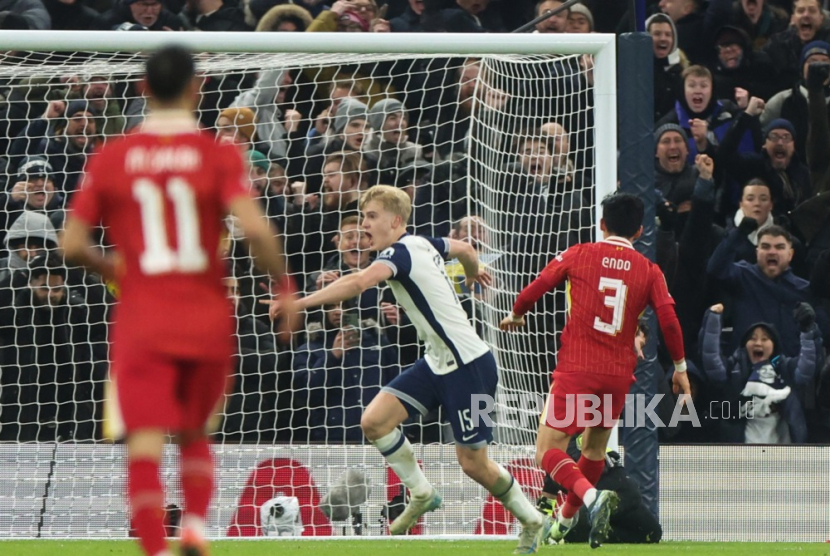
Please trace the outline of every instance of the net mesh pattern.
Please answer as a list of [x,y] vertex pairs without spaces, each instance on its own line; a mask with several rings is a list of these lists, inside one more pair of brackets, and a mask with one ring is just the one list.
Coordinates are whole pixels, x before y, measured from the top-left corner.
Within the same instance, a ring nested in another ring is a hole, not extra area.
[[[283,232],[291,272],[301,291],[309,293],[372,259],[353,221],[355,192],[380,182],[402,188],[413,197],[412,232],[439,237],[449,236],[472,242],[496,280],[492,289],[468,291],[459,262],[447,262],[447,272],[478,331],[495,352],[500,368],[500,388],[495,410],[496,459],[508,464],[534,497],[542,482],[531,461],[540,399],[547,389],[566,309],[563,293],[548,294],[523,332],[507,335],[497,331],[515,296],[559,250],[594,237],[594,165],[593,76],[590,56],[475,56],[256,54],[200,53],[197,60],[202,83],[198,109],[200,125],[216,132],[217,140],[238,143],[250,159],[251,186],[273,224]],[[104,445],[103,408],[109,366],[111,313],[118,287],[73,267],[34,285],[25,269],[38,253],[54,248],[66,217],[65,209],[96,146],[139,127],[148,110],[141,77],[144,54],[8,52],[0,54],[0,163],[4,208],[0,226],[6,258],[0,262],[2,394],[0,445],[4,466],[0,530],[11,536],[120,537],[128,533],[122,498],[123,466],[120,449]],[[310,311],[302,331],[290,343],[274,335],[263,301],[269,299],[267,277],[254,266],[232,221],[225,253],[229,263],[228,293],[236,301],[238,350],[232,390],[221,413],[215,438],[221,463],[220,490],[210,523],[211,536],[261,534],[255,525],[230,530],[236,513],[257,517],[260,504],[280,494],[300,497],[306,535],[342,534],[344,528],[321,518],[315,504],[346,467],[363,468],[375,487],[366,509],[364,530],[381,535],[380,510],[401,491],[373,449],[343,447],[363,443],[359,414],[378,389],[422,355],[414,330],[386,285],[369,291],[338,309]],[[404,431],[420,452],[427,475],[445,495],[445,509],[428,517],[421,534],[513,533],[512,518],[493,509],[486,493],[459,472],[445,415],[435,411],[404,424]],[[329,354],[338,340],[346,347],[339,363],[321,372],[319,356]],[[289,467],[257,474],[251,498],[243,492],[258,466],[275,460]],[[354,173],[326,160],[343,150],[358,169]],[[168,502],[181,505],[175,484]]]

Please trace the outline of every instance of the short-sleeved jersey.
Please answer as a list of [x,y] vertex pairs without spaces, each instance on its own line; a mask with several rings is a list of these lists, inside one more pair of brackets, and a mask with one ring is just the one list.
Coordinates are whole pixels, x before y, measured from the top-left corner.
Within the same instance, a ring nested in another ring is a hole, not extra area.
[[374,264],[383,264],[392,269],[393,273],[389,283],[398,303],[402,306],[426,347],[424,359],[435,374],[447,374],[485,354],[490,349],[478,336],[456,294],[454,285],[446,273],[445,265],[449,252],[449,242],[445,239],[438,239],[406,234],[397,242],[379,254]]
[[636,357],[633,348],[639,318],[648,305],[655,309],[674,302],[668,291],[665,279],[659,267],[637,252],[628,240],[617,237],[611,237],[603,241],[576,245],[560,254],[546,266],[539,277],[552,289],[567,280],[568,304],[568,319],[561,338],[561,345],[558,355],[557,370],[562,370],[621,376],[631,375],[636,365]]
[[104,225],[107,241],[114,246],[123,263],[119,277],[120,301],[116,310],[114,336],[116,352],[140,350],[185,358],[210,358],[228,354],[232,339],[232,311],[223,283],[225,268],[219,253],[220,242],[226,230],[224,222],[231,200],[248,193],[247,176],[241,156],[235,146],[217,144],[211,135],[198,130],[195,124],[174,126],[175,132],[160,132],[166,125],[156,119],[156,126],[107,143],[89,163],[82,187],[73,200],[71,214],[91,226]]

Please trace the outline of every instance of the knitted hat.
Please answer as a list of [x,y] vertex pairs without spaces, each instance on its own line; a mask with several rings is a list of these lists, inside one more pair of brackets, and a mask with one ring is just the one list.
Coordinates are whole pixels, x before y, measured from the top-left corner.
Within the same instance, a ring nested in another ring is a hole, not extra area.
[[64,111],[64,116],[68,119],[81,112],[89,112],[93,117],[97,117],[100,115],[98,111],[85,100],[74,100],[67,103],[65,113]]
[[270,163],[267,157],[262,153],[256,150],[252,149],[249,152],[249,161],[251,165],[262,169],[267,173],[270,169]]
[[688,142],[688,136],[686,132],[682,127],[677,124],[668,123],[656,129],[654,135],[655,143],[659,142],[663,134],[667,132],[673,131],[679,133],[683,138],[685,142]]
[[771,132],[778,129],[783,129],[789,131],[794,138],[797,134],[793,125],[789,120],[783,118],[779,118],[771,121],[764,129],[764,138],[768,137]]
[[724,46],[737,44],[743,48],[747,47],[749,41],[748,38],[743,30],[733,25],[724,25],[716,32],[715,39],[715,44],[718,46]]
[[46,158],[39,156],[28,156],[18,168],[19,178],[18,176],[18,181],[28,181],[28,177],[42,177],[47,178],[53,171],[52,167],[46,159]]
[[570,7],[570,13],[573,14],[575,13],[583,15],[589,22],[590,29],[593,33],[595,27],[594,26],[594,19],[591,10],[586,6],[580,3],[578,3]]
[[366,119],[367,115],[367,106],[361,102],[350,97],[343,99],[337,110],[334,120],[334,130],[336,134],[341,134],[349,122],[356,119]]
[[220,118],[224,117],[230,120],[234,126],[238,128],[241,133],[249,140],[253,141],[256,129],[254,112],[249,108],[241,107],[230,107],[222,111],[219,115]]
[[807,61],[809,57],[818,54],[824,55],[830,57],[830,43],[823,41],[812,41],[804,46],[801,53],[801,67]]
[[368,124],[375,130],[381,130],[385,122],[386,117],[392,114],[402,112],[404,111],[403,103],[395,99],[387,98],[374,104],[368,112]]

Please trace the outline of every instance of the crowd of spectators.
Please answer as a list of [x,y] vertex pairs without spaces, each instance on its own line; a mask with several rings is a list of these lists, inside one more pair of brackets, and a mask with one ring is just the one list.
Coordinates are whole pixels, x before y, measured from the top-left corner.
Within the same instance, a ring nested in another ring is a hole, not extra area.
[[[696,407],[703,426],[660,429],[665,442],[828,442],[830,438],[830,376],[823,342],[830,337],[830,110],[830,17],[821,0],[662,0],[650,3],[646,29],[653,39],[657,257],[675,299],[684,333]],[[423,59],[205,75],[198,115],[219,140],[237,144],[250,163],[250,185],[283,237],[297,288],[308,293],[372,262],[358,224],[357,201],[361,191],[379,182],[400,187],[413,198],[413,232],[470,240],[496,273],[507,298],[529,282],[557,252],[594,237],[592,72],[590,56],[539,65],[533,80],[499,78],[477,59]],[[0,277],[0,441],[100,440],[108,348],[107,328],[118,287],[64,266],[57,247],[68,203],[96,146],[141,124],[146,106],[141,82],[117,76],[73,73],[67,65],[65,75],[0,79],[0,238],[3,248]],[[227,289],[236,309],[239,343],[235,387],[227,402],[221,432],[227,441],[360,442],[359,414],[380,388],[420,355],[415,331],[386,286],[370,290],[350,302],[309,314],[305,329],[292,338],[274,336],[264,304],[271,286],[249,259],[233,223],[229,221]],[[382,5],[373,0],[296,0],[0,0],[0,29],[304,32],[504,32],[562,4],[561,0],[390,0]],[[563,326],[564,291],[547,296],[528,323],[526,354],[511,361],[540,393],[546,389],[559,338],[542,332]],[[536,33],[628,32],[628,1],[586,0],[535,25]],[[418,441],[448,441],[441,415],[430,415],[406,429]],[[476,316],[472,301],[488,294],[465,290],[452,261],[446,269],[471,317]],[[37,55],[11,52],[0,57],[0,65],[44,63]],[[469,160],[501,160],[496,169]],[[483,211],[481,183],[490,184]]]

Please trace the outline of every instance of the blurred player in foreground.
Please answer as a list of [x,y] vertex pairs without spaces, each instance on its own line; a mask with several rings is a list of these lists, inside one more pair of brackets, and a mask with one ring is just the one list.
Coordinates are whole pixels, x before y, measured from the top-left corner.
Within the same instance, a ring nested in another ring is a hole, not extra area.
[[[163,491],[159,475],[159,464],[167,432],[174,434],[180,449],[180,472],[185,504],[180,547],[185,556],[206,556],[205,521],[214,486],[214,466],[207,436],[207,422],[221,402],[231,370],[231,357],[234,348],[232,308],[223,285],[224,267],[218,251],[228,213],[235,216],[260,267],[278,281],[284,277],[284,261],[277,237],[248,191],[248,173],[236,146],[217,144],[211,134],[199,130],[194,114],[200,86],[190,52],[172,45],[151,55],[145,67],[151,113],[136,133],[109,142],[89,164],[81,192],[76,194],[63,240],[66,257],[101,275],[107,281],[117,280],[121,295],[114,326],[112,377],[117,408],[110,413],[122,417],[128,456],[128,492],[133,524],[145,553],[150,556],[170,556],[165,540]],[[92,230],[101,223],[119,258],[104,255],[93,241]],[[291,295],[284,295],[283,310],[285,317],[293,313]]]
[[[551,535],[554,540],[561,540],[574,525],[574,517],[583,503],[587,506],[591,527],[589,542],[594,549],[608,537],[610,516],[619,502],[618,496],[613,491],[598,491],[594,488],[604,469],[607,443],[613,428],[623,409],[626,395],[633,382],[637,356],[633,348],[639,317],[648,305],[654,309],[675,367],[673,381],[675,393],[690,394],[681,329],[662,273],[656,265],[634,250],[632,243],[642,233],[643,201],[631,194],[617,193],[604,199],[601,226],[604,238],[601,242],[575,245],[555,257],[535,280],[520,293],[509,316],[500,323],[501,330],[512,330],[524,325],[524,315],[545,294],[567,280],[569,287],[569,316],[562,335],[557,368],[538,431],[536,460],[549,476],[569,492],[559,513]],[[576,465],[566,452],[571,436],[584,430],[581,456]],[[604,419],[596,426],[586,426],[591,401],[598,402],[593,407]]]
[[[411,415],[423,414],[442,406],[451,423],[456,445],[457,458],[464,472],[494,495],[523,525],[515,554],[534,554],[549,532],[551,521],[537,512],[509,472],[488,457],[487,446],[492,441],[492,420],[479,417],[473,406],[473,395],[495,397],[498,375],[495,359],[487,346],[477,335],[458,299],[445,269],[445,260],[457,258],[464,267],[468,289],[478,282],[486,286],[491,283],[490,275],[480,268],[475,248],[466,242],[409,235],[405,228],[411,212],[410,198],[401,189],[380,185],[369,189],[361,196],[362,229],[371,242],[371,249],[379,252],[375,261],[367,268],[340,278],[321,290],[296,302],[301,309],[334,304],[352,298],[383,281],[388,281],[399,305],[403,307],[426,346],[425,356],[383,388],[364,411],[360,424],[366,437],[381,453],[413,496],[401,515],[390,524],[391,535],[404,535],[423,514],[441,507],[442,497],[428,481],[418,464],[411,445],[398,426]],[[279,309],[279,301],[272,304],[272,314]]]

